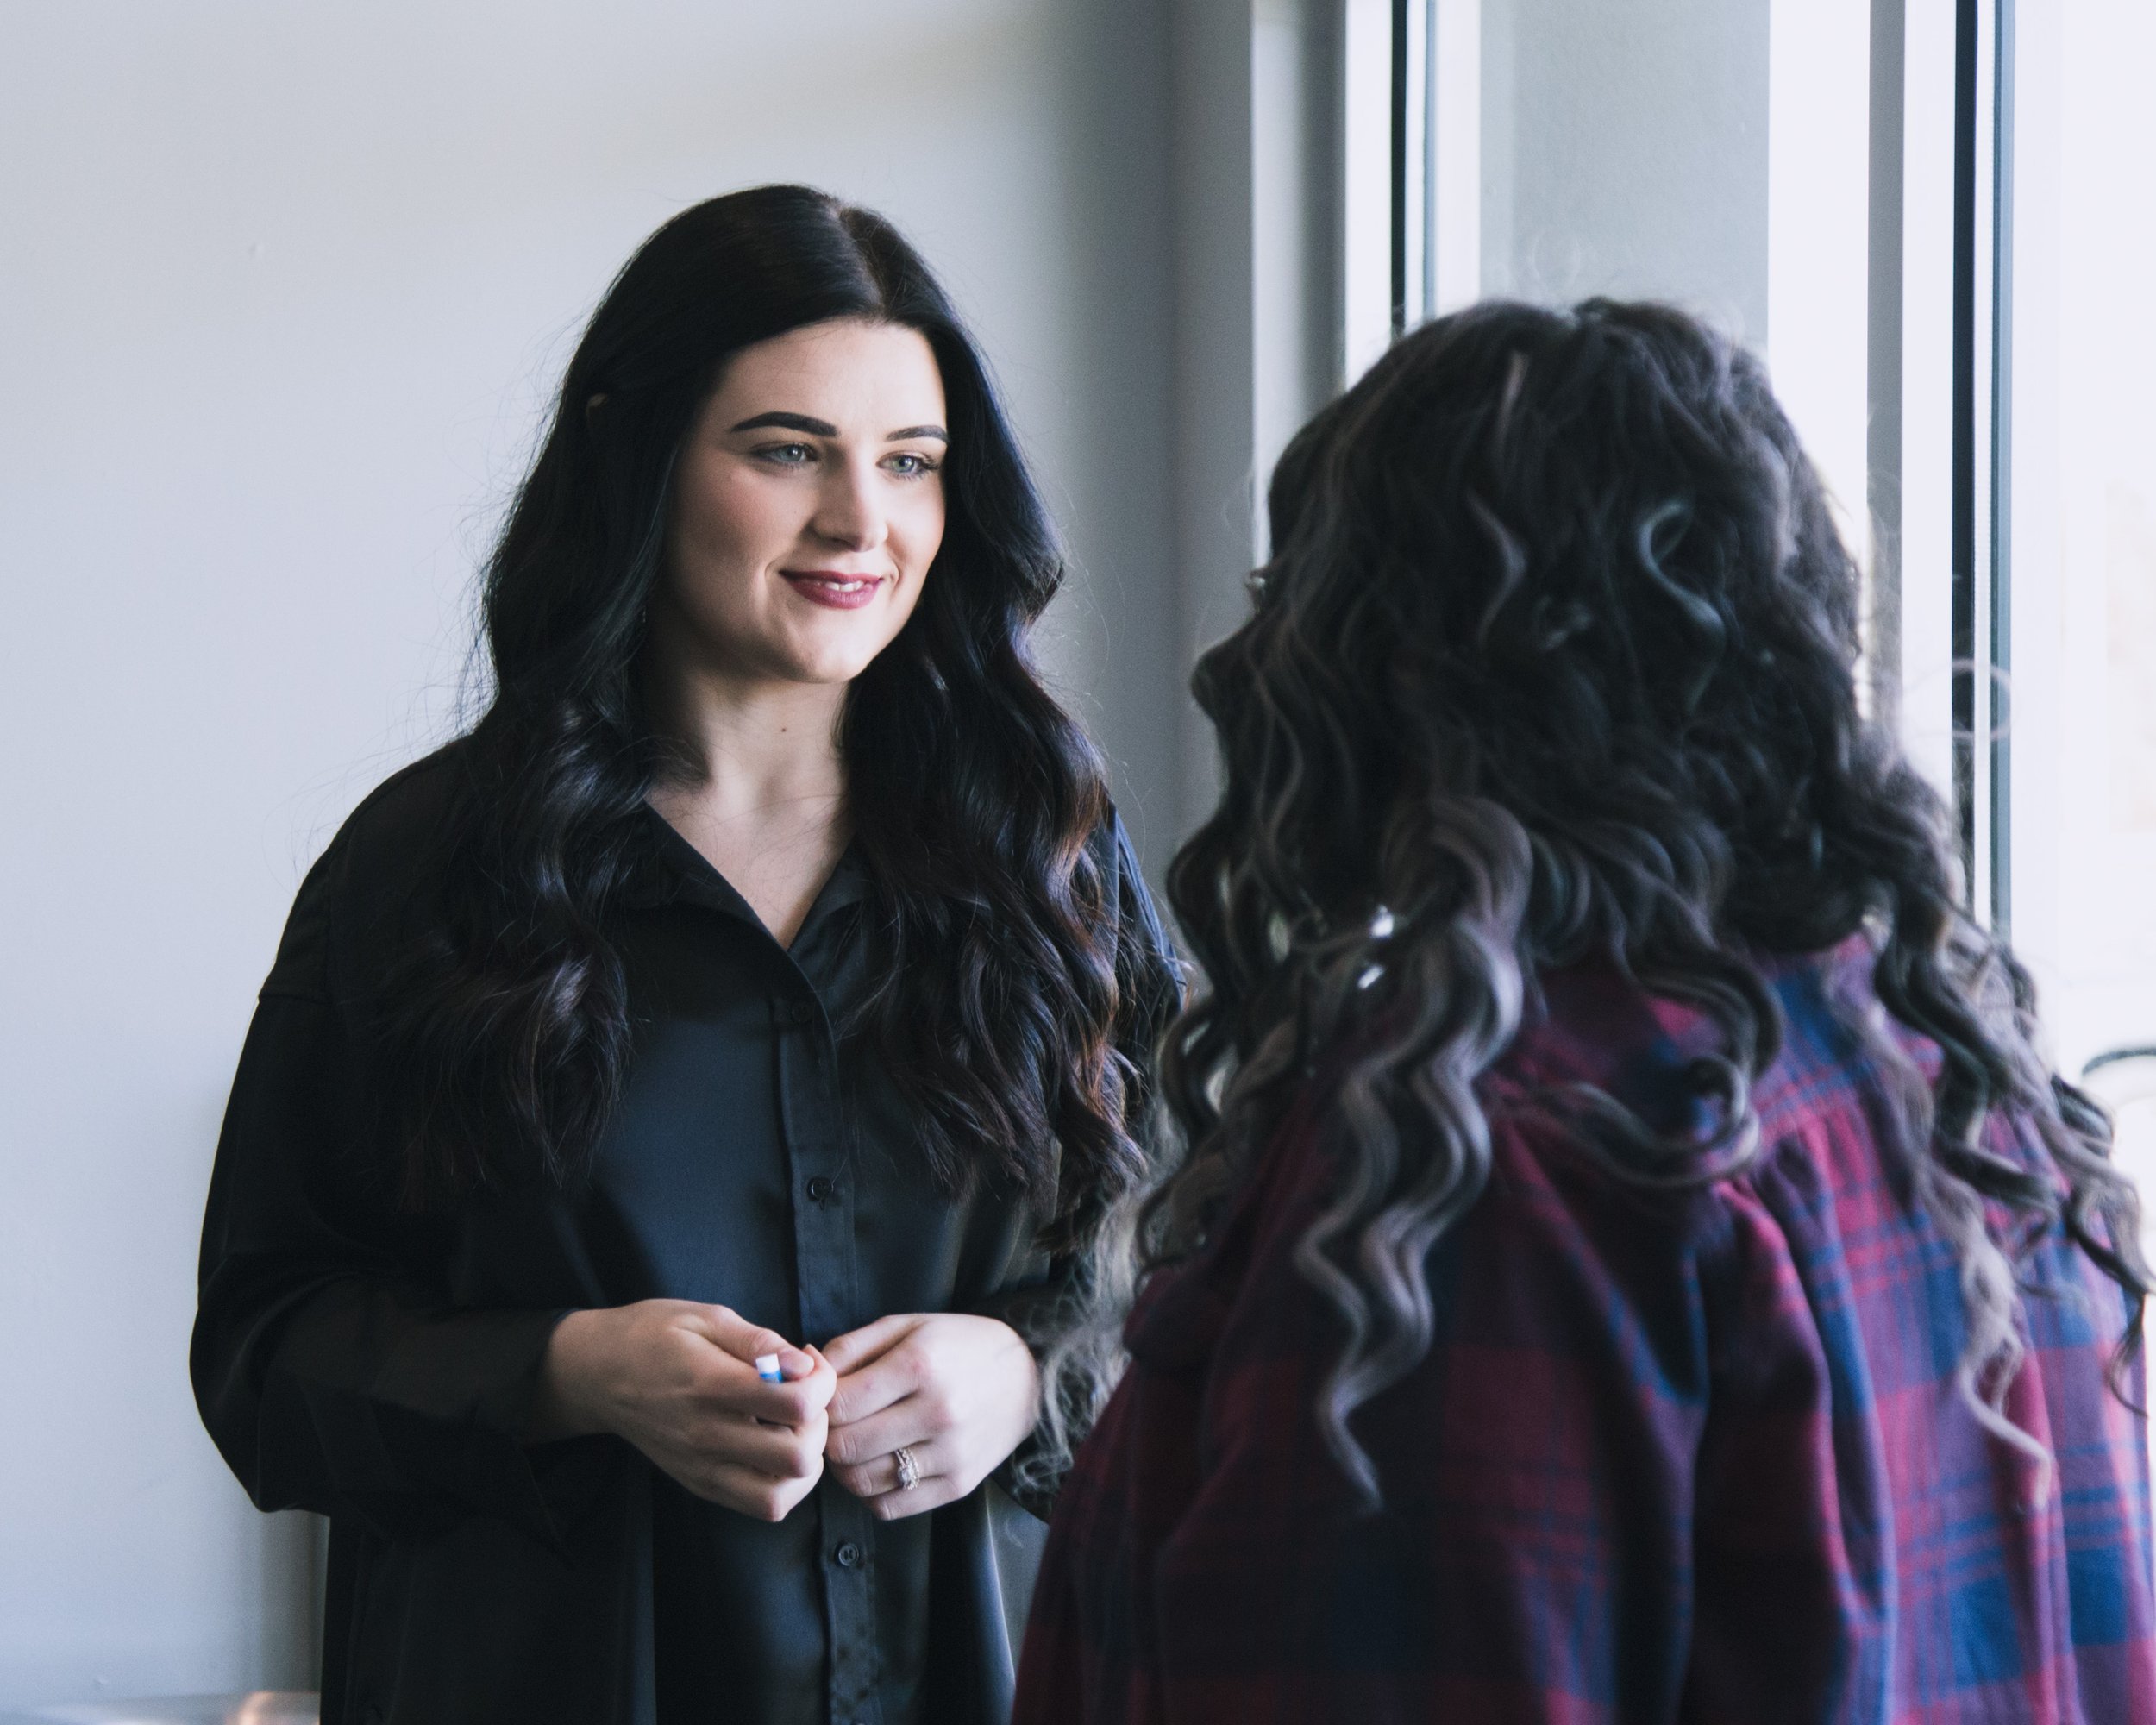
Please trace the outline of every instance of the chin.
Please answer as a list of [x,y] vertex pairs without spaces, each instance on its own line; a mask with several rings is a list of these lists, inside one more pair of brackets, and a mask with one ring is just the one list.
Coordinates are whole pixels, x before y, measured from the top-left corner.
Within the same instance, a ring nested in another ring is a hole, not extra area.
[[819,684],[843,684],[851,682],[890,647],[896,635],[887,637],[879,634],[874,638],[794,640],[787,656],[791,662],[793,675],[801,681]]
[[791,673],[792,680],[808,684],[824,686],[851,684],[882,653],[882,646],[874,650],[802,654],[794,656]]

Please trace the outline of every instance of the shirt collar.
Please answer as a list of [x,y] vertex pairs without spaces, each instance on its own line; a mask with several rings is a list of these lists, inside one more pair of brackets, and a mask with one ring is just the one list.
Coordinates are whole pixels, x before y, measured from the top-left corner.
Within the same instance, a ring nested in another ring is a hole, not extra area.
[[[762,926],[761,919],[736,888],[655,810],[647,805],[642,811],[630,873],[620,894],[621,903],[647,908],[675,902],[694,904]],[[848,844],[804,919],[803,932],[831,912],[866,899],[870,887],[868,870],[857,840]]]

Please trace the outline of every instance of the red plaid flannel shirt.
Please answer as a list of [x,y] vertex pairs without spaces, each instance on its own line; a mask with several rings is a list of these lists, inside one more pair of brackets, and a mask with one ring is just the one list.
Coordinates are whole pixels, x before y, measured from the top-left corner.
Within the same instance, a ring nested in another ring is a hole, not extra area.
[[[1651,1195],[1614,1182],[1543,1111],[1508,1106],[1553,1081],[1595,1082],[1652,1116],[1702,1027],[1695,1016],[1594,970],[1545,977],[1547,1007],[1485,1082],[1495,1152],[1486,1193],[1430,1258],[1437,1339],[1413,1373],[1358,1411],[1351,1427],[1377,1464],[1385,1507],[1364,1515],[1320,1440],[1313,1409],[1344,1333],[1292,1258],[1332,1182],[1314,1108],[1298,1113],[1201,1255],[1149,1283],[1126,1329],[1133,1364],[1062,1491],[1018,1679],[1018,1725],[1263,1725],[1263,1722],[1862,1722],[1864,1725],[2156,1721],[2148,1479],[2143,1421],[2106,1384],[2106,1362],[2124,1322],[2121,1295],[2060,1239],[2037,1248],[2025,1308],[2029,1349],[2006,1410],[2057,1458],[2053,1472],[1982,1429],[1953,1387],[1966,1329],[1954,1254],[1908,1188],[1886,1076],[1847,1025],[1872,1005],[1861,951],[1777,973],[1789,1031],[1784,1052],[1756,1088],[1764,1150],[1743,1176],[1683,1196]],[[1998,1120],[1994,1147],[2034,1156],[2011,1121]]]

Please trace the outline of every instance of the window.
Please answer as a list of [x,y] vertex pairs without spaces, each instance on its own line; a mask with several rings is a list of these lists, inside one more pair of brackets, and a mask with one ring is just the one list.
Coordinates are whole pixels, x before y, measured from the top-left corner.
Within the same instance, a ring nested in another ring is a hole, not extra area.
[[2008,390],[2002,411],[2005,573],[2003,770],[2008,786],[2002,905],[2017,947],[2034,969],[2061,1070],[2086,1079],[2116,1110],[2120,1154],[2156,1213],[2156,341],[2146,309],[2156,271],[2156,238],[2147,216],[2156,129],[2144,73],[2156,51],[2156,12],[2139,0],[2078,0],[2072,7],[2009,9],[2006,35],[2009,109],[2003,328]]
[[[2059,1070],[2087,1081],[2117,1112],[2120,1158],[2156,1199],[2156,344],[2144,308],[2156,271],[2156,229],[2145,218],[2156,129],[2142,69],[2156,60],[2156,9],[2138,0],[2021,8],[2005,0],[1350,0],[1344,349],[1353,372],[1395,331],[1489,293],[1564,302],[1594,292],[1667,298],[1703,313],[1764,354],[1868,572],[1871,695],[1956,809],[1972,911],[2006,929],[2035,975]],[[1376,211],[1355,164],[1388,160],[1390,207]],[[1357,54],[1384,54],[1390,111],[1373,116],[1375,83]]]

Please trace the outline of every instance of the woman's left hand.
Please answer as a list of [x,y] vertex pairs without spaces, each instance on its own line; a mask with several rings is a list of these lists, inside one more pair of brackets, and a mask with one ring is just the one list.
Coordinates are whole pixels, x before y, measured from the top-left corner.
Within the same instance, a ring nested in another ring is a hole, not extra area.
[[[893,1520],[931,1509],[968,1494],[1031,1433],[1038,1414],[1038,1373],[1031,1349],[1011,1327],[992,1319],[950,1313],[891,1315],[836,1339],[823,1350],[839,1379],[828,1408],[827,1467],[842,1485],[866,1501],[880,1519]],[[896,1451],[906,1448],[918,1474],[915,1486],[901,1490]]]

